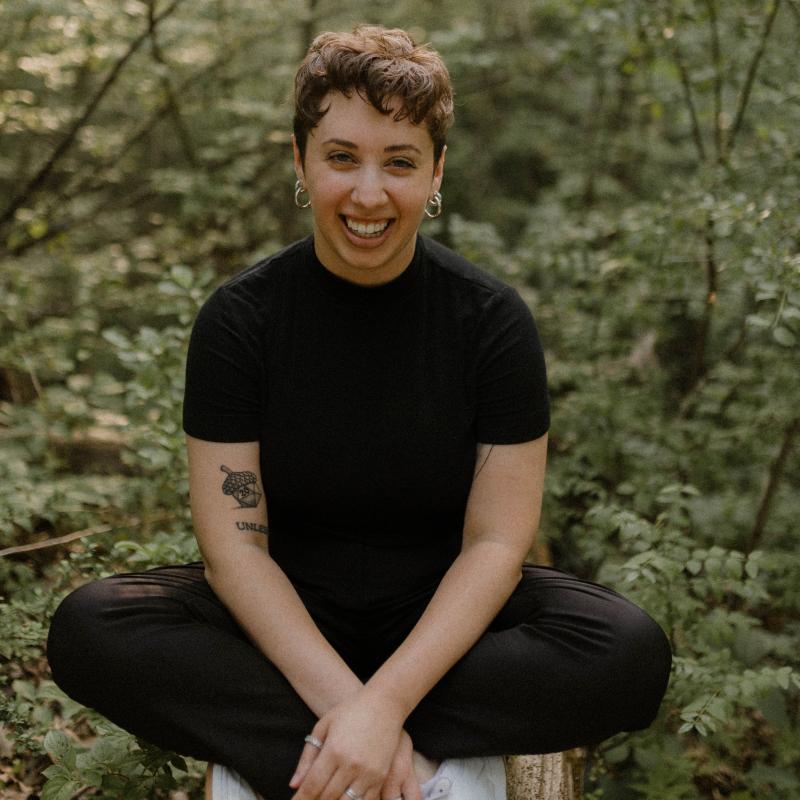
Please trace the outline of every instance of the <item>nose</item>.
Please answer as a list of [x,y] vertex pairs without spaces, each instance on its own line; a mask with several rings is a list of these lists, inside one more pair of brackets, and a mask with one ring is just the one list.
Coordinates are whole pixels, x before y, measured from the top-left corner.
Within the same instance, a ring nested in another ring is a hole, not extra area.
[[369,167],[364,167],[357,172],[351,194],[351,198],[354,203],[363,208],[377,208],[384,204],[387,198],[380,170]]

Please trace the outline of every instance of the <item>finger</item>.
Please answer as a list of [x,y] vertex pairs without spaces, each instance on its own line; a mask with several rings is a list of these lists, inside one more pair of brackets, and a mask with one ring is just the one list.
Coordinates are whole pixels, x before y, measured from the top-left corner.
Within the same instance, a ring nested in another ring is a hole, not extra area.
[[363,792],[357,788],[357,779],[352,769],[340,769],[335,772],[319,795],[319,800],[355,800],[346,793],[349,789],[359,800],[363,800]]
[[381,800],[397,800],[403,792],[402,788],[403,784],[390,776],[381,788],[380,795]]
[[352,768],[345,768],[338,766],[330,751],[320,753],[300,783],[299,787],[292,800],[350,800],[344,793],[355,779],[356,775]]
[[401,800],[404,796],[402,784],[395,784],[397,783],[390,784],[386,783],[382,788],[380,794],[381,800]]
[[292,778],[290,779],[289,786],[294,789],[298,788],[316,759],[320,753],[320,749],[307,742],[304,747]]
[[333,772],[330,768],[325,769],[323,762],[326,760],[322,757],[318,757],[303,777],[299,779],[297,790],[291,800],[318,800],[322,792],[326,787]]
[[380,794],[381,800],[397,800],[401,794],[404,778],[401,762],[396,757],[381,789]]
[[400,792],[396,795],[386,799],[389,800],[397,800],[398,795],[402,795],[403,800],[422,800],[422,795],[419,782],[413,769],[412,769],[403,783]]

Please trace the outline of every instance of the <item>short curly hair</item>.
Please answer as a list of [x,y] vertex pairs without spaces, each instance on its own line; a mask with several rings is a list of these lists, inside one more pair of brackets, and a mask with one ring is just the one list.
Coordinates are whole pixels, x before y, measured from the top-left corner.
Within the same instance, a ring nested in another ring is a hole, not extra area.
[[445,145],[447,132],[453,121],[453,91],[449,74],[439,54],[428,45],[417,45],[404,30],[371,25],[356,26],[352,32],[325,32],[315,38],[295,76],[295,109],[293,126],[296,143],[303,161],[309,133],[320,121],[327,111],[322,102],[329,92],[338,91],[349,97],[355,90],[382,114],[392,113],[392,100],[399,100],[400,106],[394,113],[394,120],[408,119],[414,124],[425,124],[434,144],[434,163],[438,162]]

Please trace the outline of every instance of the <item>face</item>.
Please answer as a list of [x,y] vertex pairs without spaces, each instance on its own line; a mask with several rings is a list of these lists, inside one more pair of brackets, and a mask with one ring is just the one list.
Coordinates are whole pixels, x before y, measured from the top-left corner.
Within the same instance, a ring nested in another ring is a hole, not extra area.
[[330,107],[319,123],[309,134],[306,147],[305,163],[301,163],[298,148],[294,147],[296,174],[308,191],[313,214],[316,255],[326,268],[346,280],[365,285],[377,285],[396,278],[411,261],[415,250],[416,235],[428,200],[440,187],[443,172],[444,152],[434,168],[433,143],[427,129],[406,119],[395,121],[392,114],[383,115],[355,92],[349,97],[335,91],[324,100]]

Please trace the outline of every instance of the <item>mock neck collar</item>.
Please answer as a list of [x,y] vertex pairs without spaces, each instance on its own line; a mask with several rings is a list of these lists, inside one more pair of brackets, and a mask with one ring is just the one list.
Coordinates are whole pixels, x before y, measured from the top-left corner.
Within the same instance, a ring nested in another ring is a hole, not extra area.
[[356,303],[382,303],[406,296],[417,282],[421,271],[422,256],[424,247],[420,236],[417,235],[415,250],[411,261],[400,274],[386,283],[375,285],[359,284],[345,279],[332,272],[320,262],[315,252],[313,236],[309,236],[306,242],[309,266],[316,279],[324,289],[332,295],[345,301]]

